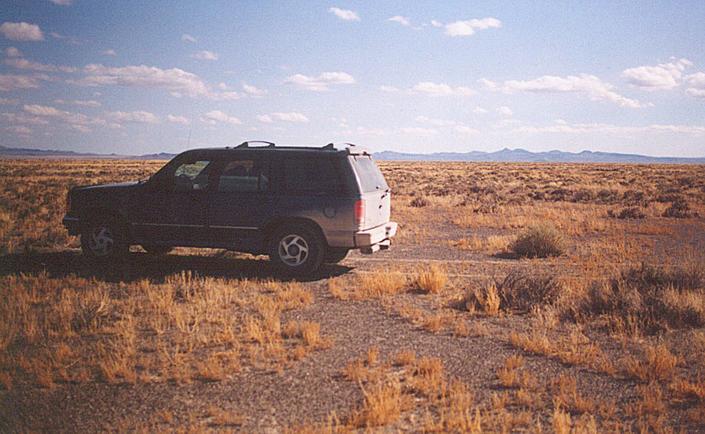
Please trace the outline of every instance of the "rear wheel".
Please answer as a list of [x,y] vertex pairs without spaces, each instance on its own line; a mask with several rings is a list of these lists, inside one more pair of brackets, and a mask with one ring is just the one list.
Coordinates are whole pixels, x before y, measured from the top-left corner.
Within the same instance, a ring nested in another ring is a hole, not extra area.
[[349,253],[349,249],[345,248],[339,248],[329,247],[326,252],[324,259],[325,263],[333,264],[338,263],[345,259]]
[[101,260],[111,260],[125,255],[130,248],[126,241],[126,235],[122,225],[113,219],[109,218],[97,218],[85,226],[81,233],[81,246],[83,254],[90,259]]
[[277,230],[271,239],[269,250],[270,258],[275,266],[281,271],[287,274],[301,276],[311,274],[319,268],[323,261],[325,252],[324,249],[324,244],[319,234],[314,230],[304,225],[290,225]]
[[169,253],[173,248],[172,246],[152,245],[142,245],[142,247],[148,254],[153,255],[165,255]]

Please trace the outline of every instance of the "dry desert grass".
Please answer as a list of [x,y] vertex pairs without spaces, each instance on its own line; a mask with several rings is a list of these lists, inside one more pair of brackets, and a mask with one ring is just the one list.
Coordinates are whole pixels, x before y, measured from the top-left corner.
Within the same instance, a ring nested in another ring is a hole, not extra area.
[[[10,416],[0,410],[0,430],[53,430],[80,427],[90,431],[107,427],[85,414],[86,401],[76,400],[67,408],[50,402],[44,392],[92,395],[113,430],[288,430],[292,432],[335,432],[362,429],[475,432],[543,431],[570,432],[702,431],[705,427],[705,230],[705,170],[701,166],[450,163],[381,162],[381,167],[393,191],[393,217],[401,226],[393,249],[369,259],[354,255],[313,282],[285,282],[269,278],[262,260],[184,249],[157,261],[137,254],[125,263],[97,271],[83,265],[74,250],[79,244],[60,227],[66,191],[73,185],[141,179],[156,171],[164,162],[0,160],[0,400],[21,410],[34,400],[43,403],[36,415]],[[110,400],[123,388],[145,400],[141,408],[131,410]],[[186,409],[175,404],[195,392],[201,398]],[[116,417],[106,409],[118,405],[126,416]],[[286,400],[290,389],[306,398]],[[235,387],[244,397],[231,402]]]

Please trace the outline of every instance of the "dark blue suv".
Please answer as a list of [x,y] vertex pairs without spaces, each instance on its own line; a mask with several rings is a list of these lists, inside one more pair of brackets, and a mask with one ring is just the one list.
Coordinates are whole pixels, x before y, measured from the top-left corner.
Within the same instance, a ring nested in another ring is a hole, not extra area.
[[390,220],[390,190],[382,174],[368,153],[349,146],[341,150],[330,144],[321,148],[281,147],[265,141],[266,146],[253,146],[251,141],[235,147],[189,150],[178,155],[146,181],[73,188],[68,195],[68,211],[62,222],[71,235],[80,235],[83,252],[88,258],[106,260],[127,253],[131,244],[139,244],[150,253],[164,254],[176,246],[221,248],[256,254],[267,254],[278,268],[292,274],[309,274],[325,262],[340,262],[352,248],[368,253],[388,248],[398,226]]

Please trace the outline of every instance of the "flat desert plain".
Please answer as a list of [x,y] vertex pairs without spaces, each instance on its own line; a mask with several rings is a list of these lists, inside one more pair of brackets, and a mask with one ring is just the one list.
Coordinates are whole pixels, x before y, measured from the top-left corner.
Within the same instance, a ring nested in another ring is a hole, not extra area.
[[136,245],[125,259],[101,268],[82,260],[77,238],[69,237],[61,225],[68,188],[78,185],[143,179],[165,164],[157,161],[1,160],[0,165],[0,431],[147,431],[335,432],[340,431],[567,432],[695,432],[705,430],[705,167],[682,165],[536,164],[380,162],[393,193],[392,218],[401,225],[391,250],[366,257],[356,252],[305,281],[282,280],[273,273],[265,258],[217,250],[177,249],[165,256],[149,256]]

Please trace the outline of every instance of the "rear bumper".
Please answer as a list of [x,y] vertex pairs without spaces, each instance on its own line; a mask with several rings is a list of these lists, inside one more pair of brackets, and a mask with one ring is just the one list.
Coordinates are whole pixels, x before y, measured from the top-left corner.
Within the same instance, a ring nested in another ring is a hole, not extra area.
[[388,222],[388,223],[366,230],[355,233],[354,238],[356,247],[360,248],[363,253],[372,253],[382,249],[388,249],[391,243],[391,238],[396,234],[398,226],[397,222]]
[[78,217],[66,215],[62,220],[62,224],[67,230],[69,234],[74,236],[79,235],[80,231],[80,221]]

